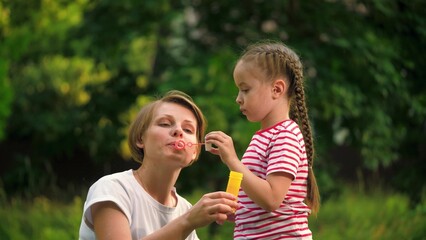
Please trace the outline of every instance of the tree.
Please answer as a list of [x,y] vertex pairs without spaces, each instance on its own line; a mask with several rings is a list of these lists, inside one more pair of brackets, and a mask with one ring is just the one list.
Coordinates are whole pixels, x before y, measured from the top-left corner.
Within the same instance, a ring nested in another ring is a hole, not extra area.
[[[8,191],[17,183],[22,191],[28,185],[40,192],[45,185],[89,184],[100,176],[129,166],[127,149],[125,141],[128,124],[140,107],[157,95],[171,89],[183,90],[192,96],[204,111],[209,121],[209,130],[219,129],[228,133],[233,137],[238,154],[242,154],[253,133],[258,127],[241,116],[234,101],[237,92],[232,79],[233,66],[241,50],[249,43],[266,38],[284,41],[301,56],[305,69],[308,104],[315,133],[317,155],[316,166],[322,194],[326,196],[337,190],[338,183],[348,176],[350,181],[365,179],[359,173],[366,172],[397,189],[410,192],[413,199],[418,199],[424,184],[424,159],[426,106],[425,75],[425,19],[422,12],[426,5],[421,1],[309,1],[285,0],[232,2],[223,0],[209,1],[118,1],[17,1],[2,4],[1,12],[14,12],[2,24],[5,43],[0,46],[1,54],[6,60],[0,63],[0,70],[9,81],[12,91],[0,86],[0,91],[15,93],[4,141],[0,145],[0,156],[7,159],[9,171],[1,178]],[[195,167],[185,169],[181,184],[186,191],[196,187],[223,188],[227,170],[217,157],[204,152]],[[6,100],[0,104],[0,129],[3,106],[9,106]],[[346,150],[340,159],[335,152]],[[412,166],[419,166],[411,175]],[[203,177],[206,181],[194,181]]]

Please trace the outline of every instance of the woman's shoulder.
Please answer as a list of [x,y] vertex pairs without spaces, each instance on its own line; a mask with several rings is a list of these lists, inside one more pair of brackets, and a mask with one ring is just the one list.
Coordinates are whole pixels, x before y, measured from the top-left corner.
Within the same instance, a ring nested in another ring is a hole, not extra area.
[[92,186],[97,185],[112,184],[116,183],[117,184],[127,183],[126,184],[132,181],[134,181],[133,171],[131,168],[130,170],[126,170],[121,172],[112,173],[112,174],[105,175],[98,179]]

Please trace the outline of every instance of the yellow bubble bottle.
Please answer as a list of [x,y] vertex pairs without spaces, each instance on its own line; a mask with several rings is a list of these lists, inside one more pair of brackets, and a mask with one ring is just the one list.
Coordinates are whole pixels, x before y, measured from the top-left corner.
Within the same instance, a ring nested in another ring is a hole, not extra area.
[[231,171],[230,171],[226,192],[233,194],[234,196],[238,197],[238,194],[243,176],[243,174],[239,172]]

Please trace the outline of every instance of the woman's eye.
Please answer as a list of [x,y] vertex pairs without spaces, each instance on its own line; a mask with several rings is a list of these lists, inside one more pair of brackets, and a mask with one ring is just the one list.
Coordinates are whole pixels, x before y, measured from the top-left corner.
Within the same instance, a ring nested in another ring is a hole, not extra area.
[[193,130],[191,129],[184,129],[184,131],[190,134],[194,133],[193,132]]
[[160,122],[159,125],[160,126],[166,127],[172,125],[170,123],[166,122]]

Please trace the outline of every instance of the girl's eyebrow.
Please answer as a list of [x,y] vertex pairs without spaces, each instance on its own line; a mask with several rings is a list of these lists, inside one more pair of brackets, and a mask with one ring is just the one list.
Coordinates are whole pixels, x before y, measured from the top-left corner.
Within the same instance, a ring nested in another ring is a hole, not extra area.
[[243,81],[240,82],[236,85],[239,87],[248,86],[248,84],[247,84]]

